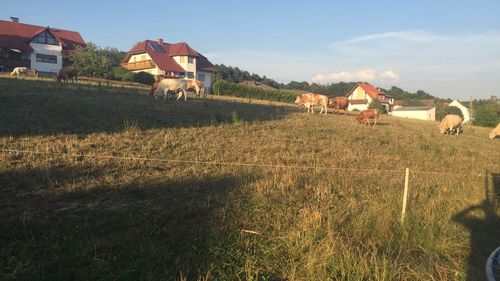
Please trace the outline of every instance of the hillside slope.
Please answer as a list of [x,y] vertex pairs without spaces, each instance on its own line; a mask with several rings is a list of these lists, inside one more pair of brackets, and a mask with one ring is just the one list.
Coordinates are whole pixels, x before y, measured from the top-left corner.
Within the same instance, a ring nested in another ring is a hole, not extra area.
[[[499,193],[500,158],[499,139],[489,141],[487,128],[466,127],[463,136],[443,136],[438,134],[436,122],[414,121],[383,116],[379,127],[366,127],[355,123],[353,116],[308,114],[294,108],[215,100],[157,101],[132,89],[86,87],[45,82],[0,79],[0,189],[1,280],[96,280],[109,279],[196,280],[205,276],[209,280],[251,280],[359,280],[482,280],[484,276],[484,259],[489,251],[500,244]],[[409,203],[404,227],[399,224],[405,167],[410,167]]]

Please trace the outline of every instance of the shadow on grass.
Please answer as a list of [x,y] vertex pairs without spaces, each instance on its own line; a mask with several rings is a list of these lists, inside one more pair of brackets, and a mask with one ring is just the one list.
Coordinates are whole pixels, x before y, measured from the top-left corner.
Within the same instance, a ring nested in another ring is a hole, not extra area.
[[493,250],[500,246],[500,218],[498,214],[500,207],[500,174],[493,173],[485,177],[485,200],[479,204],[471,206],[454,215],[453,220],[458,223],[466,227],[470,232],[470,251],[468,259],[467,280],[471,281],[476,280],[486,280],[485,268],[488,257]]
[[[73,167],[54,167],[49,170],[35,169],[14,172],[8,171],[0,173],[1,191],[4,195],[0,200],[0,269],[0,280],[179,280],[180,272],[190,280],[195,280],[209,272],[216,277],[220,266],[230,267],[236,263],[235,258],[226,254],[238,236],[238,226],[230,225],[225,214],[231,212],[227,205],[232,192],[252,178],[241,174],[206,177],[193,176],[186,180],[174,180],[148,181],[139,176],[127,184],[101,184],[110,176],[103,172],[108,167],[77,166]],[[66,190],[73,185],[74,191]]]
[[42,81],[8,79],[0,78],[0,136],[22,136],[68,134],[88,134],[102,132],[112,133],[130,129],[139,129],[144,130],[158,128],[204,126],[234,121],[235,111],[238,118],[248,122],[278,119],[282,118],[294,110],[284,107],[224,101],[190,99],[186,102],[171,100],[155,100],[150,96],[138,94],[147,92],[134,89],[75,85]]

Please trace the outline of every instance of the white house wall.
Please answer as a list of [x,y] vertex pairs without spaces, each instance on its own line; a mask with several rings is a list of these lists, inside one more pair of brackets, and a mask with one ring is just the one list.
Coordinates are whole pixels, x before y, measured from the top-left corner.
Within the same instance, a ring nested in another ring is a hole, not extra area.
[[[40,72],[58,72],[62,67],[62,47],[60,44],[58,45],[43,44],[35,43],[31,42],[30,45],[33,50],[30,56],[31,64],[31,68],[36,70]],[[41,54],[45,55],[56,56],[57,58],[57,63],[37,62],[36,57],[37,54]]]
[[197,80],[200,80],[199,77],[200,74],[204,74],[205,78],[203,81],[205,88],[211,88],[213,78],[213,74],[210,72],[198,71],[196,76]]
[[139,53],[141,54],[137,54],[133,55],[130,57],[128,62],[130,63],[134,62],[138,62],[147,60],[151,60],[151,57],[146,53]]
[[360,86],[357,86],[352,93],[348,96],[348,100],[362,100],[366,99],[368,103],[364,104],[353,104],[349,103],[348,107],[348,111],[358,110],[362,111],[368,109],[369,104],[373,101],[371,97],[368,95],[366,93]]
[[184,62],[181,63],[180,58],[182,57],[180,56],[173,56],[173,59],[187,72],[194,72],[192,73],[196,76],[193,77],[197,77],[196,74],[196,59],[197,58],[193,57],[193,63],[188,63],[188,57],[186,56],[181,56],[183,57],[184,57]]

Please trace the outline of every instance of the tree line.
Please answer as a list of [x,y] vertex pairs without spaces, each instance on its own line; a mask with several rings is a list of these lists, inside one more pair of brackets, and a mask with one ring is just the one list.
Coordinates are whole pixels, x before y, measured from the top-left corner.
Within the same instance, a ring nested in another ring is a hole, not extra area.
[[[214,80],[222,79],[234,83],[240,83],[246,81],[255,81],[260,82],[277,89],[286,90],[299,90],[332,96],[342,96],[349,92],[355,86],[357,82],[344,82],[323,84],[295,81],[291,81],[286,84],[278,82],[265,76],[261,76],[241,69],[237,67],[233,67],[222,64],[215,65],[217,71]],[[407,91],[393,85],[390,89],[380,89],[396,99],[405,101],[409,105],[417,105],[419,100],[428,99],[439,100],[443,100],[432,95],[422,90],[418,90],[414,93]]]

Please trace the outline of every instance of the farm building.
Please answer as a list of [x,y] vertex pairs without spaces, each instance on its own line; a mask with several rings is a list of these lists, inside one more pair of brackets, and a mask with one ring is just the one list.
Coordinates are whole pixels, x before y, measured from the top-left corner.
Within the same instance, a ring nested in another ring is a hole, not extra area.
[[392,111],[392,116],[404,118],[435,121],[435,116],[436,108],[432,106],[414,106],[412,107],[400,107]]
[[139,43],[132,48],[123,59],[122,66],[127,69],[134,72],[139,72],[143,71],[155,75],[164,75],[182,78],[195,78],[203,82],[206,88],[210,88],[211,86],[215,69],[214,65],[204,56],[190,47],[187,43],[178,43],[172,44],[164,42],[161,38],[156,41],[152,40],[146,40]]
[[20,23],[18,18],[11,17],[11,21],[0,20],[0,67],[6,70],[10,70],[15,67],[22,66],[31,68],[41,72],[58,72],[62,67],[62,58],[64,53],[71,53],[78,46],[85,46],[85,42],[78,32],[53,28]]
[[375,100],[378,100],[385,107],[387,112],[392,111],[395,101],[393,97],[389,96],[385,93],[371,85],[363,82],[364,83],[357,83],[353,89],[348,92],[346,96],[349,102],[348,109],[350,111],[355,110],[363,110],[368,109],[369,105]]
[[463,117],[463,123],[466,124],[470,121],[470,113],[468,108],[464,106],[459,102],[457,100],[453,100],[448,106],[454,106],[460,109],[462,113]]

